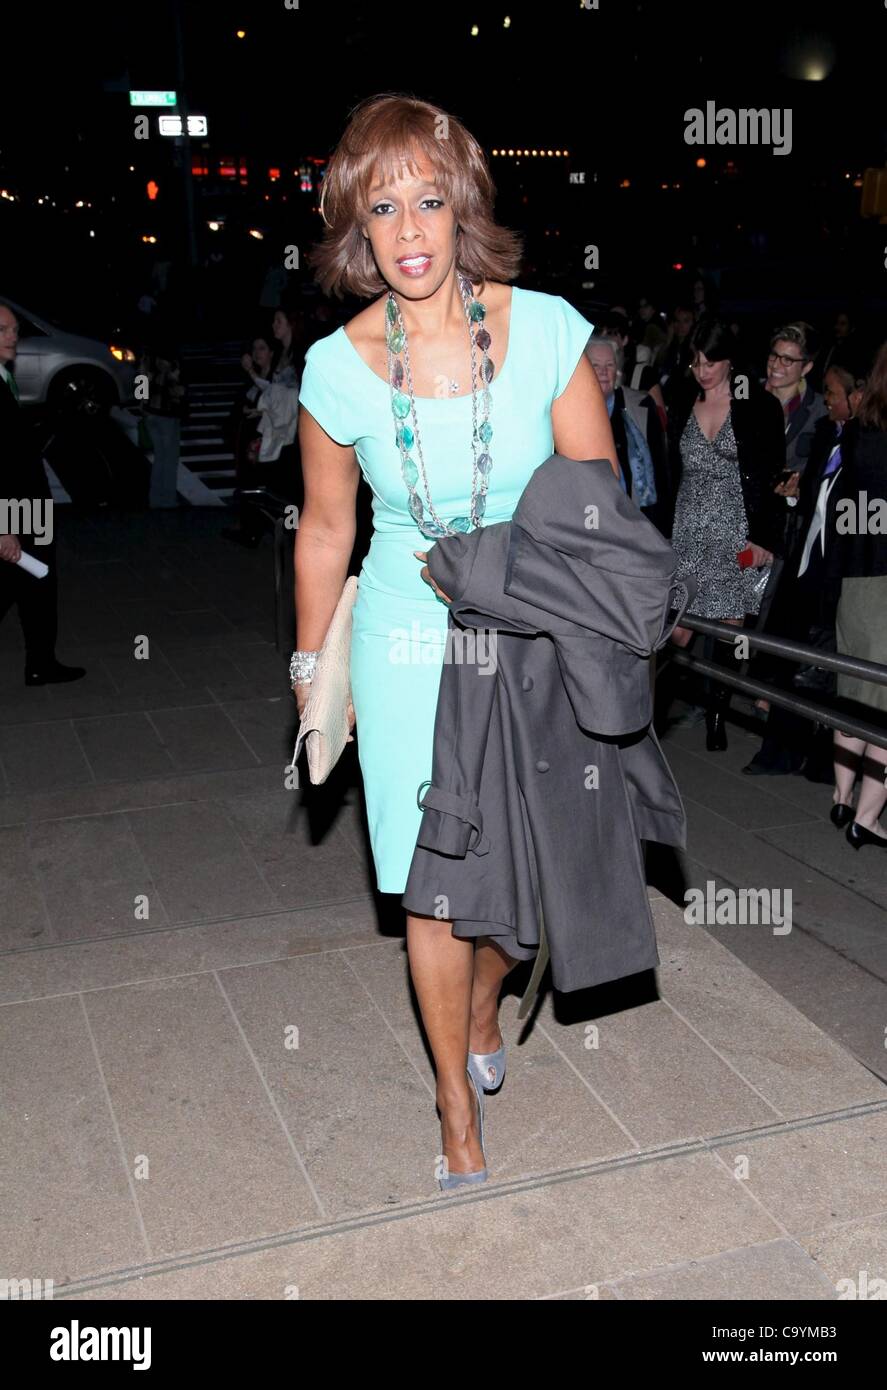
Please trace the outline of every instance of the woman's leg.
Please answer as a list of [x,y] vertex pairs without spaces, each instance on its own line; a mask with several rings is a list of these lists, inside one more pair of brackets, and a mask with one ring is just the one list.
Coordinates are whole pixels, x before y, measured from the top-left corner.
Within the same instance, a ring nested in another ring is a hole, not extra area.
[[853,738],[835,730],[834,734],[835,756],[834,762],[835,772],[835,793],[833,799],[835,803],[851,804],[853,788],[856,780],[859,759],[863,756],[866,745],[862,739]]
[[475,951],[471,1001],[469,1048],[472,1052],[486,1054],[497,1051],[502,1043],[498,1022],[498,1005],[502,979],[519,963],[507,954],[497,943],[486,937],[480,937]]
[[412,980],[419,1002],[423,1022],[434,1059],[437,1080],[436,1097],[442,1124],[442,1150],[451,1173],[479,1171],[485,1165],[478,1130],[476,1095],[467,1073],[467,1060],[474,965],[474,941],[454,937],[451,922],[407,913],[407,946]]
[[879,824],[879,818],[887,802],[887,786],[884,781],[887,776],[887,750],[872,744],[867,744],[864,750],[862,768],[863,772],[859,798],[854,817],[857,824],[883,838],[887,838]]

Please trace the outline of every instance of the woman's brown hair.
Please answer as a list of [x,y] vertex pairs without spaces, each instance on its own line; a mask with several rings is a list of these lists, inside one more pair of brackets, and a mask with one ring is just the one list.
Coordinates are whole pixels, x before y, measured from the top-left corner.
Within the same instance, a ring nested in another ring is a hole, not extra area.
[[881,430],[887,430],[887,342],[884,342],[878,351],[858,409],[855,417],[862,425]]
[[387,287],[376,266],[371,247],[361,229],[370,214],[368,192],[377,169],[386,182],[406,165],[415,175],[417,158],[425,158],[434,170],[434,179],[452,206],[457,225],[455,265],[476,283],[490,280],[508,282],[517,277],[523,252],[520,235],[498,225],[493,217],[494,185],[481,147],[458,119],[429,103],[407,95],[390,92],[369,98],[354,108],[342,138],[332,156],[322,184],[320,211],[326,226],[323,240],[306,256],[324,293],[334,293],[341,299],[345,291],[367,299]]

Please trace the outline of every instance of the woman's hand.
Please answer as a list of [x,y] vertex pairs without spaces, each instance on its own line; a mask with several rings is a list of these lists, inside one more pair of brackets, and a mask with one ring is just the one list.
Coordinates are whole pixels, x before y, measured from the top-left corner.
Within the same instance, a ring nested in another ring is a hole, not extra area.
[[[310,684],[297,684],[292,687],[296,701],[299,718],[301,722],[310,690]],[[353,704],[349,702],[347,711],[348,729],[353,732],[356,720]],[[353,735],[349,732],[346,742],[354,742]]]
[[[424,581],[430,585],[438,596],[448,605],[452,602],[451,598],[443,593],[430,575],[427,564],[424,564],[420,574]],[[414,552],[415,556],[422,561],[427,561],[427,552]]]
[[773,553],[766,549],[748,540],[747,547],[751,549],[753,554],[752,567],[759,568],[773,563],[774,557]]
[[254,372],[254,365],[252,356],[249,354],[244,354],[241,359],[241,365],[244,371],[252,376]]

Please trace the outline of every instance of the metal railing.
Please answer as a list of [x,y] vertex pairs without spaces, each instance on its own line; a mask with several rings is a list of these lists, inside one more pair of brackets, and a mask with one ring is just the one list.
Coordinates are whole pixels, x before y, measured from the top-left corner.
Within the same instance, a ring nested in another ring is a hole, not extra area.
[[265,519],[273,533],[273,571],[275,606],[275,646],[277,651],[288,659],[295,642],[295,615],[293,553],[295,530],[285,525],[287,508],[293,505],[290,501],[266,488],[241,489],[238,493],[239,500],[249,505]]
[[[682,648],[672,647],[670,660],[710,678],[717,683],[769,702],[797,714],[887,750],[887,726],[870,724],[831,705],[823,704],[792,693],[761,680],[731,672],[721,665],[692,655]],[[788,661],[853,676],[878,684],[887,685],[887,666],[847,655],[829,653],[800,643],[709,619],[685,616],[679,621],[681,626],[705,635],[723,638],[735,647],[738,638],[757,649]]]
[[[728,671],[724,666],[692,655],[684,649],[672,646],[670,656],[672,661],[752,697],[767,699],[770,703],[887,750],[887,727],[873,725],[839,709],[795,694],[761,680]],[[287,659],[295,641],[295,612],[293,562],[294,530],[285,526],[286,510],[292,504],[285,498],[262,487],[239,491],[239,498],[253,507],[268,522],[273,534],[273,567],[275,606],[275,647]],[[791,640],[749,630],[715,620],[684,616],[680,625],[703,635],[727,639],[733,647],[740,638],[750,647],[799,664],[850,675],[887,686],[887,666],[847,655],[830,653]]]

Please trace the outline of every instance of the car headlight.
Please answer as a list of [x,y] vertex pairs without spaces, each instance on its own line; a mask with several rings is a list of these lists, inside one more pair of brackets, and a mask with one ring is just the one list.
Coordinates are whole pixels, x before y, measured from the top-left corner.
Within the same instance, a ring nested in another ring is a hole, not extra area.
[[134,363],[136,359],[135,354],[131,349],[111,344],[108,349],[118,361],[130,363]]

